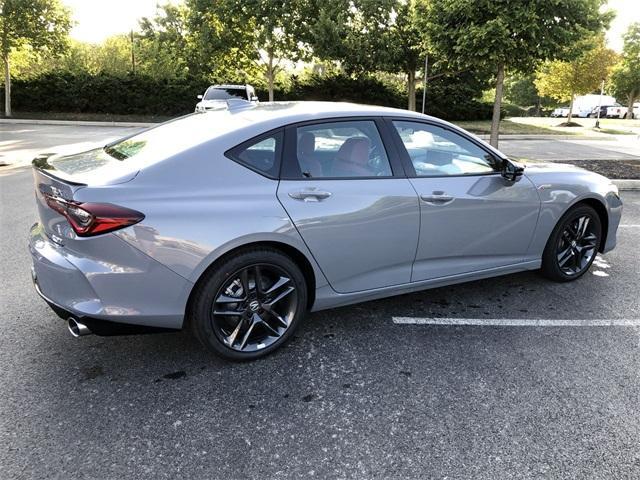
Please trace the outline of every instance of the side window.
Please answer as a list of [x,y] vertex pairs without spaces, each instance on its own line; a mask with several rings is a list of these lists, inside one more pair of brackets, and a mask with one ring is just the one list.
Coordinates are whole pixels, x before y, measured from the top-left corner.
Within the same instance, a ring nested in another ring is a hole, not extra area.
[[494,161],[490,154],[472,142],[454,132],[437,126],[407,121],[394,121],[393,123],[407,151],[417,175],[421,177],[455,175],[470,175],[495,172]]
[[255,171],[269,177],[274,178],[278,176],[279,159],[280,155],[283,136],[281,130],[269,136],[263,137],[253,141],[246,142],[228,152],[229,157]]
[[345,121],[307,125],[296,128],[296,150],[297,160],[302,176],[306,178],[343,178],[366,177],[389,177],[393,175],[388,158],[378,130],[374,121]]

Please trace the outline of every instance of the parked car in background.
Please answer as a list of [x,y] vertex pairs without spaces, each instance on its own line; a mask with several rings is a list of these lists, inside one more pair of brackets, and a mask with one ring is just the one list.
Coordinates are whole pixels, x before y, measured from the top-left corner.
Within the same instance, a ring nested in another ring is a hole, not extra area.
[[578,108],[574,108],[574,116],[580,118],[588,118],[591,113],[593,110],[593,106],[589,105],[583,105],[581,106],[576,107]]
[[203,95],[196,96],[200,101],[196,104],[195,111],[200,112],[212,109],[226,108],[226,104],[227,100],[238,99],[251,102],[259,101],[255,93],[255,89],[250,85],[246,84],[244,85],[213,85],[208,88]]
[[113,142],[100,148],[71,155],[45,154],[34,160],[35,198],[40,219],[29,232],[35,289],[67,323],[72,334],[130,334],[144,331],[189,329],[210,350],[229,359],[250,360],[271,352],[290,339],[308,312],[505,274],[539,269],[552,280],[563,282],[579,279],[589,268],[598,253],[613,250],[623,206],[616,186],[606,177],[563,163],[519,165],[496,149],[453,124],[420,113],[382,107],[323,102],[230,103],[228,108],[189,115]]
[[[607,95],[602,96],[593,94],[588,94],[575,97],[573,104],[572,116],[582,118],[588,118],[590,115],[597,106],[601,104],[608,105],[616,105],[616,99]],[[559,107],[552,112],[551,116],[556,117],[568,117],[569,111],[569,107]]]
[[554,109],[550,115],[552,117],[568,117],[569,111],[569,107],[560,107],[555,109]]
[[[606,118],[617,118],[621,119],[624,118],[628,111],[628,107],[619,105],[607,108]],[[634,103],[633,110],[631,118],[637,118],[640,114],[640,103]]]
[[618,104],[615,104],[611,105],[603,105],[599,107],[594,107],[590,113],[589,116],[591,118],[598,118],[598,110],[600,110],[599,118],[606,118],[607,116],[607,112],[608,108],[612,108],[621,106]]

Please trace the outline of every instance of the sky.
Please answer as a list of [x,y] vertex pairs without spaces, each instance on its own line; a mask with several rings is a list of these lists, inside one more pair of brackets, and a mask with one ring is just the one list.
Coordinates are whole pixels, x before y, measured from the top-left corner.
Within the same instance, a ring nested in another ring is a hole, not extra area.
[[617,13],[607,34],[607,40],[610,47],[618,52],[622,51],[623,41],[622,37],[630,23],[640,22],[640,0],[609,0],[608,7]]
[[[144,16],[152,16],[155,12],[157,3],[164,4],[168,0],[62,0],[72,11],[76,25],[71,32],[71,36],[78,40],[89,42],[100,42],[111,35],[128,32],[136,28],[138,19]],[[617,51],[622,51],[622,36],[629,24],[635,22],[640,22],[640,0],[609,0],[609,7],[618,14],[615,18],[607,35],[607,39],[610,47]],[[182,0],[169,0],[173,3],[178,3]]]
[[[62,0],[62,3],[71,9],[73,19],[76,23],[71,32],[71,38],[87,42],[97,43],[114,34],[127,33],[132,29],[136,29],[140,18],[146,16],[153,16],[156,10],[156,4],[165,4],[168,0]],[[171,3],[178,3],[178,0],[172,0]]]

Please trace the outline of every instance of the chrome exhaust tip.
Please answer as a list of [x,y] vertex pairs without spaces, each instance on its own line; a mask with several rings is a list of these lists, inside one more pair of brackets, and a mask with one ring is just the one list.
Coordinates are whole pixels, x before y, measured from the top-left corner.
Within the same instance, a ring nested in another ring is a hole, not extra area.
[[92,333],[88,327],[82,323],[72,317],[69,317],[68,322],[68,329],[73,337],[79,337],[92,334]]

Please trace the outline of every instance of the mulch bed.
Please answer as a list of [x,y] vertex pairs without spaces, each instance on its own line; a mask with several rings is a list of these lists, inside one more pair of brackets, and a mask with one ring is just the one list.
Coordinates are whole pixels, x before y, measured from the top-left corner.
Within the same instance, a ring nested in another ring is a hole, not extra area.
[[611,179],[640,179],[640,160],[564,160],[557,163],[562,163],[571,164],[597,173],[605,176]]

